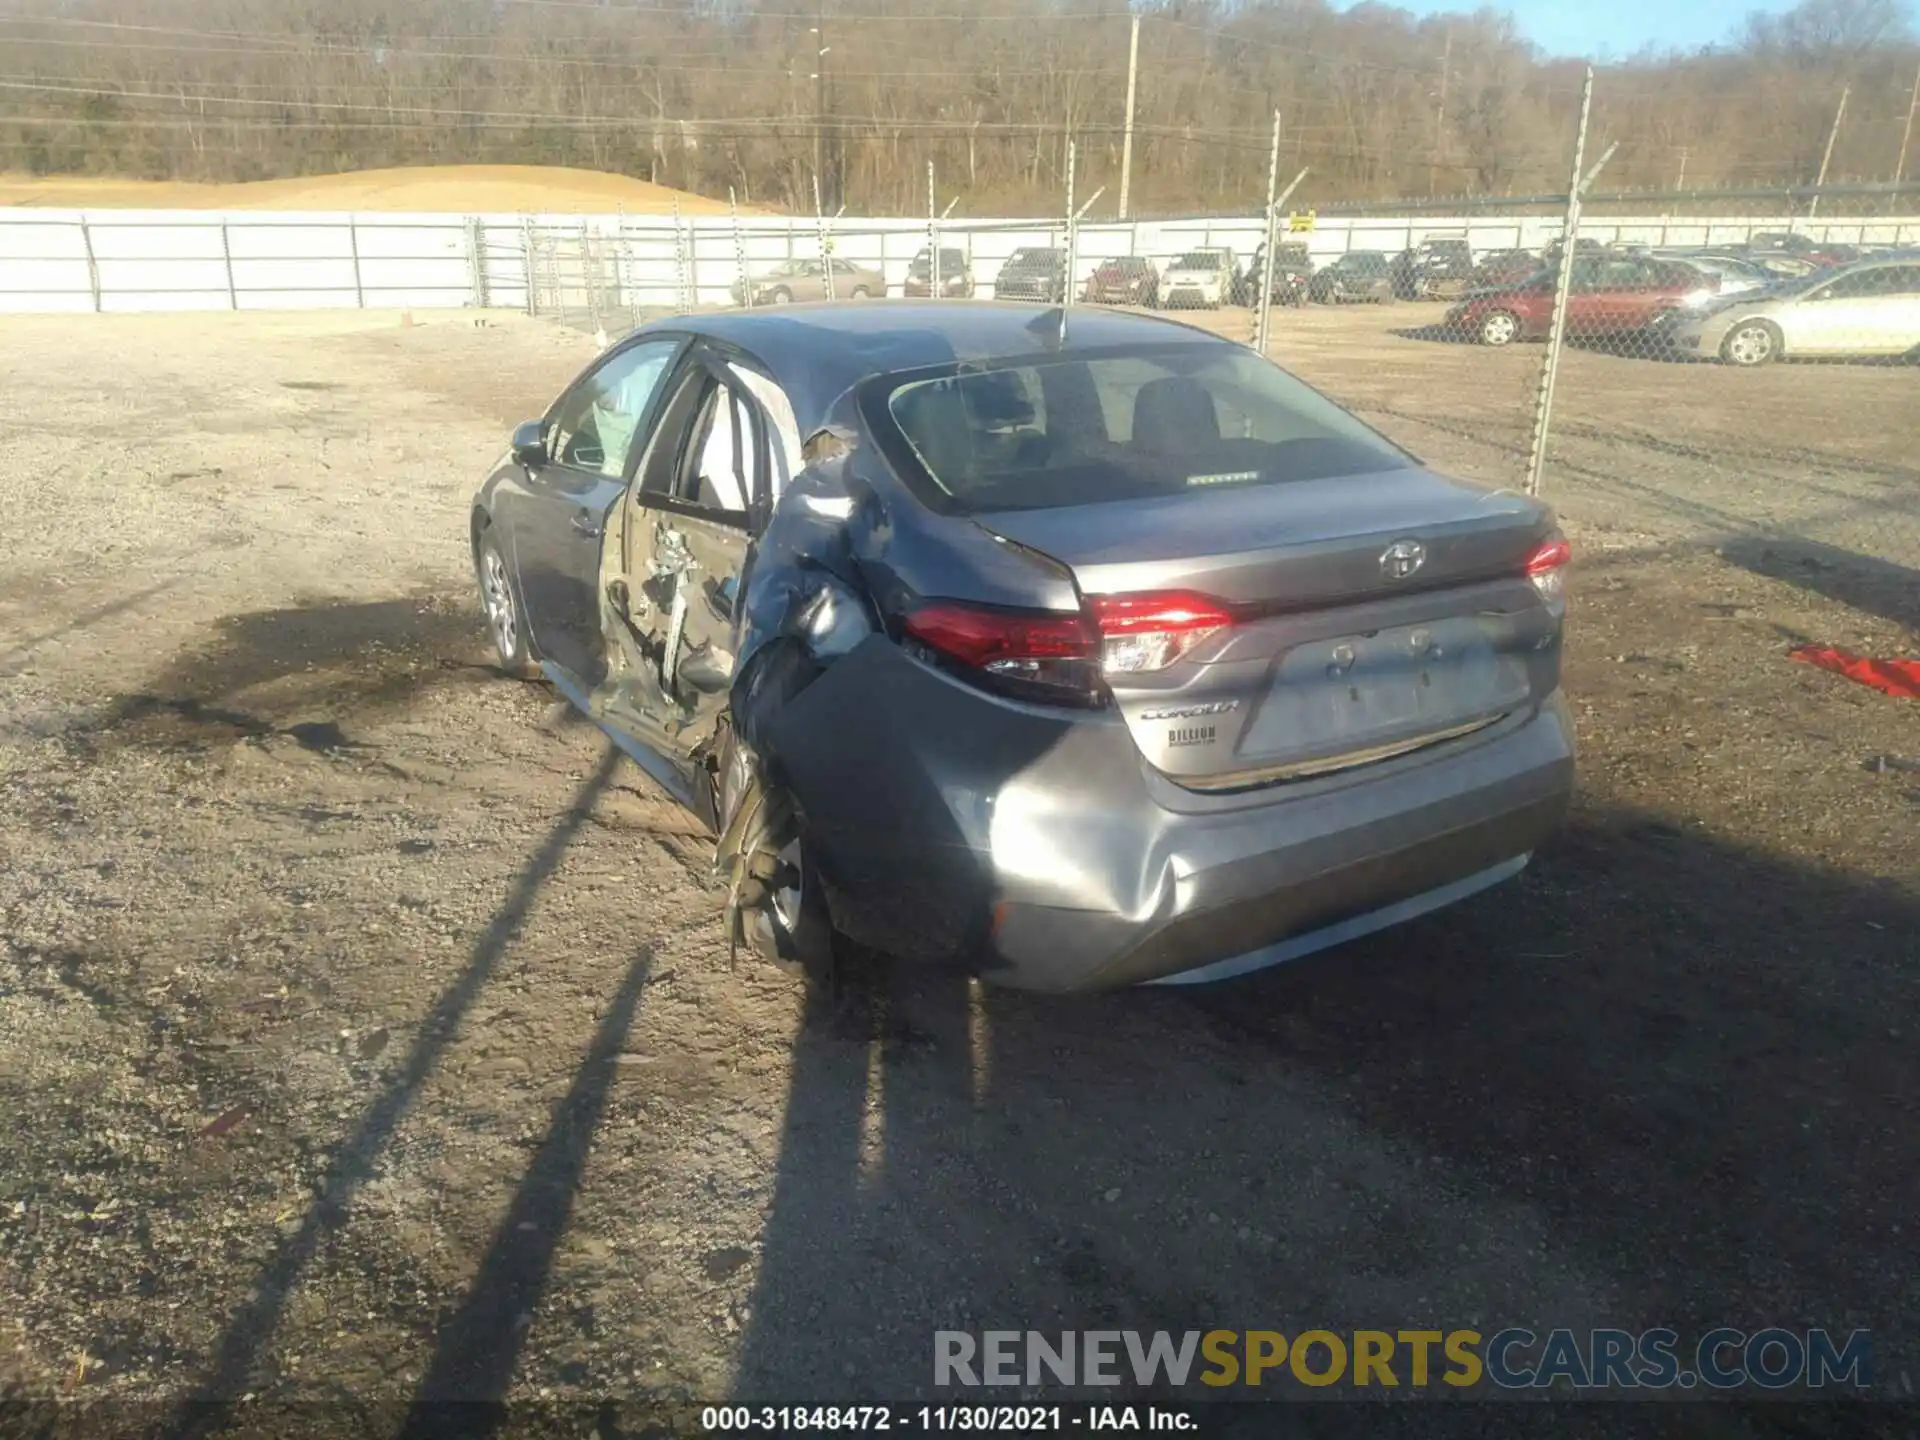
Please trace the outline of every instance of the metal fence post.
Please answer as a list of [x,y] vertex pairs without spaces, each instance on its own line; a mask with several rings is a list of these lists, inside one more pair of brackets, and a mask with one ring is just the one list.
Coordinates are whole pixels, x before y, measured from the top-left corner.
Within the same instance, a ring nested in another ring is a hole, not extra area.
[[227,221],[223,218],[220,224],[219,230],[225,268],[226,286],[229,295],[230,309],[238,311],[237,290],[235,284]]
[[694,307],[689,294],[688,246],[683,226],[679,204],[676,198],[672,212],[674,243],[675,295],[675,313],[686,313]]
[[84,214],[80,217],[79,226],[85,254],[92,307],[95,313],[101,313],[103,306],[99,270],[87,219]]
[[365,309],[365,300],[360,253],[357,240],[357,217],[350,213],[348,221],[348,230],[353,282],[357,308]]
[[927,164],[927,177],[929,284],[929,299],[939,299],[940,263],[934,165],[930,159]]
[[1544,468],[1557,370],[1564,345],[1567,312],[1578,231],[1585,150],[1593,89],[1593,69],[1588,65],[1585,76],[1556,281],[1554,306],[1540,378],[1525,493],[1538,496]]
[[486,243],[483,222],[477,215],[467,220],[469,254],[472,282],[473,303],[480,308],[488,308],[490,301],[486,257]]
[[529,317],[538,315],[537,274],[537,263],[532,222],[530,218],[522,218],[522,253],[525,293],[525,310]]
[[824,213],[818,175],[813,176],[813,189],[825,288],[825,297],[829,302],[837,299],[833,270],[833,249],[828,220]]
[[740,302],[746,308],[753,308],[753,288],[748,279],[746,249],[734,190],[729,186],[729,203],[734,244]]

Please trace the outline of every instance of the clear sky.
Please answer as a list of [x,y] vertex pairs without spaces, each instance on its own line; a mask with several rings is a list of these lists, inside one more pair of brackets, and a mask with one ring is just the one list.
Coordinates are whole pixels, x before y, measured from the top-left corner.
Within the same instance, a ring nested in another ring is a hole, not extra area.
[[[1503,0],[1492,0],[1492,8],[1512,12],[1525,36],[1551,54],[1620,59],[1647,45],[1688,49],[1726,40],[1743,26],[1746,15],[1757,10],[1779,11],[1791,8],[1792,0]],[[1476,9],[1473,0],[1387,0],[1416,14]],[[1916,0],[1909,0],[1909,10],[1915,9]]]

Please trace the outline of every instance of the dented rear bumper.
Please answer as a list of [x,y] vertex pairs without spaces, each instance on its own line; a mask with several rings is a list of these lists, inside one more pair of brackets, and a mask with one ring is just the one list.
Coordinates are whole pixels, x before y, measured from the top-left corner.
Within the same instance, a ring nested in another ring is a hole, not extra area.
[[1574,773],[1571,727],[1559,697],[1461,740],[1343,774],[1235,795],[1202,795],[1182,789],[1146,766],[1119,716],[1033,707],[989,696],[922,666],[877,635],[837,661],[767,721],[765,749],[803,813],[812,855],[837,926],[855,939],[907,960],[963,966],[999,983],[1041,990],[1085,990],[1250,968],[1396,921],[1512,873],[1565,816]]

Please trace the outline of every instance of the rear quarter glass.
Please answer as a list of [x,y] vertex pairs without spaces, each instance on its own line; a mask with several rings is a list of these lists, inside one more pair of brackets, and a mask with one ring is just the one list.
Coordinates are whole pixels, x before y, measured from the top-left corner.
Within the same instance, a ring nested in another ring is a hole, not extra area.
[[878,377],[861,392],[862,411],[884,455],[917,500],[939,513],[963,514],[1095,504],[1230,487],[1250,487],[1398,470],[1420,462],[1310,387],[1239,346],[1184,343],[935,368]]

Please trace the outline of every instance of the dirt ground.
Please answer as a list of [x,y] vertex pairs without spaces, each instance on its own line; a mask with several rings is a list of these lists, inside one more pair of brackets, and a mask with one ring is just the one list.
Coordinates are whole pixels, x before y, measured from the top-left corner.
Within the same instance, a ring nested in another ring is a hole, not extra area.
[[617,211],[664,214],[677,202],[684,214],[725,214],[726,203],[626,176],[571,167],[518,165],[450,165],[400,167],[249,182],[221,183],[143,180],[87,176],[36,176],[0,173],[0,204],[74,208],[446,212],[453,213],[608,214]]
[[[1448,912],[1259,976],[1214,988],[1049,1000],[900,968],[834,999],[728,954],[697,828],[545,690],[490,669],[466,554],[465,504],[486,463],[592,352],[583,336],[520,317],[249,316],[0,318],[0,507],[7,519],[0,624],[0,1385],[142,1405],[150,1418],[198,1396],[378,1407],[420,1396],[868,1401],[929,1395],[935,1328],[1649,1327],[1869,1327],[1880,1395],[1911,1397],[1920,1378],[1913,1201],[1920,1172],[1920,773],[1878,759],[1920,760],[1920,709],[1785,659],[1803,637],[1885,655],[1917,653],[1920,375],[1844,366],[1734,373],[1575,354],[1559,384],[1563,443],[1548,483],[1577,547],[1567,680],[1584,746],[1573,823],[1521,878]],[[1494,479],[1517,478],[1538,347],[1493,353],[1421,339],[1415,307],[1283,315],[1275,353],[1433,460]],[[1772,1433],[1772,1420],[1725,1413],[1718,1434]]]

